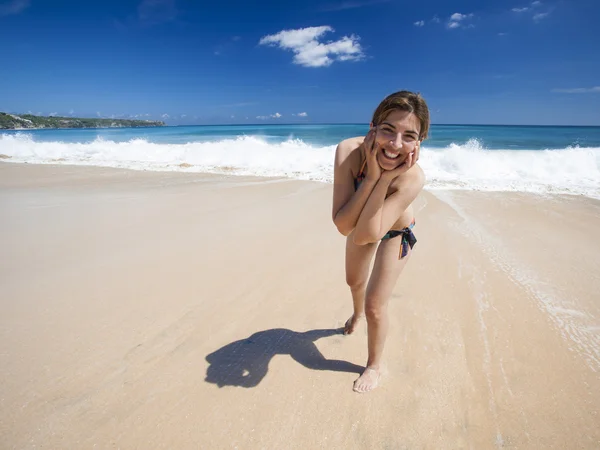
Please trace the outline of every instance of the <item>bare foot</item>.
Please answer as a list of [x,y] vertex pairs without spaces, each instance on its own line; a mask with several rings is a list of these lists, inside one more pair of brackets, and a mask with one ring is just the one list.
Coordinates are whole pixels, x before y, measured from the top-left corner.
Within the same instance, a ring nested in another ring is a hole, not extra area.
[[358,315],[355,317],[354,313],[347,321],[345,324],[344,329],[344,335],[348,335],[352,334],[355,330],[356,326],[361,318],[363,317],[362,315]]
[[375,368],[367,367],[360,377],[355,381],[353,389],[355,392],[364,393],[372,390],[377,387],[379,381],[380,375],[380,370]]

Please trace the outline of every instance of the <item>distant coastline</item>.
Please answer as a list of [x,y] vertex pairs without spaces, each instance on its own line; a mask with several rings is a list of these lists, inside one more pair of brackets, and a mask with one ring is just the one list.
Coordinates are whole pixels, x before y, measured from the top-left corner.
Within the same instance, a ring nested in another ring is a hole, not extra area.
[[29,114],[22,115],[18,115],[0,112],[0,129],[11,130],[46,129],[62,129],[85,128],[121,128],[144,127],[161,127],[166,125],[163,121],[140,120],[118,119],[84,118],[46,116],[37,116]]

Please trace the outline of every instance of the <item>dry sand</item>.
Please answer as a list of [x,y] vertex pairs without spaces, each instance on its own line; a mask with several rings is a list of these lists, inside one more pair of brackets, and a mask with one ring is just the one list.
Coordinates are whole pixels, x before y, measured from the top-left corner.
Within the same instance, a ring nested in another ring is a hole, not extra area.
[[176,173],[153,173],[111,169],[0,163],[0,448],[245,449],[476,449],[499,448],[540,449],[598,449],[600,440],[600,202],[580,197],[449,191],[424,192],[416,201],[418,245],[390,300],[391,327],[385,351],[386,373],[378,390],[363,395],[352,392],[352,383],[366,358],[366,327],[363,323],[355,334],[346,338],[338,332],[351,313],[351,299],[343,271],[344,239],[330,221],[332,185],[289,180]]

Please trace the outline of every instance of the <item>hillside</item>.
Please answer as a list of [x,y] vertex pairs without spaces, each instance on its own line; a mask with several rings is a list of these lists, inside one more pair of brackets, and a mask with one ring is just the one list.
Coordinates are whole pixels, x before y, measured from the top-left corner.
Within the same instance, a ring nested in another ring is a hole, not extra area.
[[148,127],[165,126],[165,123],[161,121],[139,120],[119,119],[83,118],[37,116],[28,114],[22,115],[17,115],[0,112],[0,129],[27,129],[58,128],[114,128],[137,127]]

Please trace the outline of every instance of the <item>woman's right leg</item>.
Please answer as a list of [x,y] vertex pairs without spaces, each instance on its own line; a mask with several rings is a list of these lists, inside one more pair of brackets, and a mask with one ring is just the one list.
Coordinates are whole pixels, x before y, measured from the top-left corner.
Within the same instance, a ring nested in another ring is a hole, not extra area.
[[377,248],[378,243],[372,243],[364,245],[358,245],[353,242],[354,231],[348,236],[346,242],[345,264],[346,274],[346,281],[351,290],[353,302],[353,314],[346,323],[344,329],[344,334],[351,334],[354,330],[358,321],[365,315],[365,295],[369,274],[370,263]]

